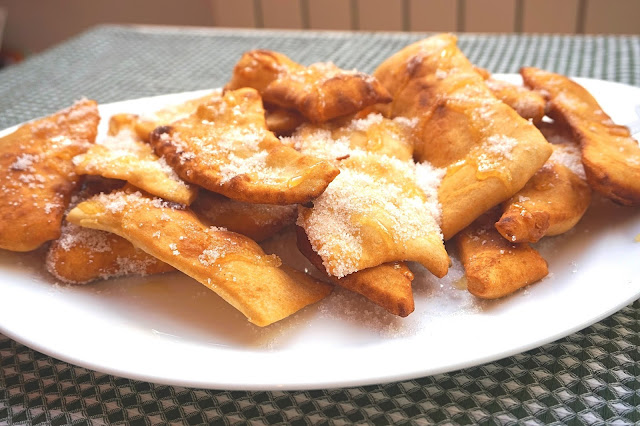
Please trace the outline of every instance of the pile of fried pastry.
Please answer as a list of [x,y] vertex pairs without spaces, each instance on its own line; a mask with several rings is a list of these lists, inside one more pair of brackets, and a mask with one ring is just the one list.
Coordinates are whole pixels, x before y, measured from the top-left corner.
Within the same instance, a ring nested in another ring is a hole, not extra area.
[[[563,76],[530,67],[520,70],[525,87],[494,80],[487,71],[473,66],[458,48],[455,35],[440,34],[409,45],[380,64],[372,75],[323,63],[302,66],[280,53],[258,49],[242,55],[225,87],[206,96],[139,115],[119,114],[109,117],[108,135],[96,142],[99,114],[95,101],[82,100],[56,114],[27,123],[0,139],[0,249],[29,252],[45,245],[47,270],[59,281],[77,284],[131,274],[151,274],[178,270],[205,285],[259,326],[266,326],[328,296],[336,284],[358,293],[393,314],[405,317],[414,310],[410,262],[419,263],[437,277],[445,276],[451,263],[446,248],[454,250],[464,266],[469,292],[480,298],[501,298],[548,275],[547,263],[529,243],[568,231],[580,220],[590,204],[592,190],[629,207],[640,205],[640,148],[626,127],[614,124],[586,89]],[[322,281],[284,264],[278,256],[266,254],[258,243],[295,226],[298,250],[326,277]]]

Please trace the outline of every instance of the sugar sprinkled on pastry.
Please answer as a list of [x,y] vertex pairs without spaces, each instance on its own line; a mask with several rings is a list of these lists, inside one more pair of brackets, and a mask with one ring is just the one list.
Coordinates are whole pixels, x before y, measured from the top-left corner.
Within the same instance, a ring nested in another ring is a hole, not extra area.
[[78,188],[82,180],[74,171],[73,157],[86,151],[95,140],[99,118],[96,102],[89,100],[80,100],[70,107],[47,117],[22,125],[14,132],[0,138],[0,194],[2,198],[0,205],[0,248],[15,251],[27,251],[34,250],[47,241],[59,238],[64,213],[70,201],[72,193]]
[[151,142],[157,154],[163,157],[182,179],[240,201],[267,204],[291,204],[308,202],[319,195],[340,171],[328,162],[310,156],[306,156],[283,144],[267,129],[261,98],[255,89],[246,88],[233,91],[228,91],[222,96],[200,106],[194,114],[169,126],[157,128],[151,135]]

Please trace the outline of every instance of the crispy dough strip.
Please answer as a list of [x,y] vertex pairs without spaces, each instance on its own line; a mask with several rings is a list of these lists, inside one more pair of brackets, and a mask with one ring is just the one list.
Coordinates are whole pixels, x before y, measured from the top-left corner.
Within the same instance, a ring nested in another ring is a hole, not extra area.
[[520,244],[514,244],[507,241],[496,231],[493,225],[497,217],[495,211],[483,216],[453,238],[466,273],[468,290],[476,296],[485,299],[496,299],[508,295],[525,286],[540,280],[548,274],[547,262],[542,258],[538,252],[526,243]]
[[537,92],[533,91],[521,86],[506,82],[490,78],[485,81],[487,86],[497,98],[514,109],[521,117],[532,120],[533,123],[540,123],[545,114],[546,101],[544,97]]
[[576,157],[574,162],[579,164],[579,152],[576,145],[553,145],[554,153],[541,169],[537,171],[523,189],[502,205],[503,213],[500,219],[495,226],[499,233],[509,241],[519,243],[525,242],[534,243],[544,236],[553,236],[566,232],[575,226],[585,213],[591,201],[591,190],[585,180],[575,171],[562,162],[563,157]]
[[244,87],[252,87],[258,90],[266,102],[290,109],[295,109],[312,122],[323,122],[354,113],[368,106],[378,103],[390,102],[391,98],[383,86],[375,79],[361,72],[341,70],[331,63],[319,63],[306,67],[297,63],[280,53],[264,50],[254,50],[245,53],[234,68],[233,75],[225,90],[232,90]]
[[123,180],[149,193],[177,203],[188,205],[194,200],[198,192],[197,187],[187,184],[179,178],[166,162],[155,154],[152,147],[139,138],[135,130],[136,124],[139,120],[138,116],[130,114],[119,114],[111,117],[108,137],[103,141],[94,145],[85,153],[75,157],[76,173],[83,175],[91,175]]
[[230,199],[222,195],[203,190],[201,190],[198,197],[194,202],[191,207],[196,214],[205,221],[212,224],[244,235],[258,242],[272,237],[285,227],[294,223],[297,216],[297,208],[294,204],[284,206],[246,203]]
[[77,101],[73,106],[46,117],[20,126],[15,132],[0,138],[0,248],[15,251],[30,251],[36,249],[45,242],[59,237],[63,215],[69,203],[72,193],[80,186],[82,178],[75,174],[71,158],[86,151],[95,140],[99,118],[96,101],[87,100]]
[[52,243],[47,253],[46,264],[47,270],[60,281],[72,284],[84,284],[95,280],[132,275],[148,275],[172,271],[174,268],[133,246],[129,241],[115,234],[88,228],[83,228],[73,224],[65,223],[62,228],[62,234],[60,238]]
[[345,120],[342,124],[336,121],[322,124],[307,123],[300,126],[290,138],[283,138],[283,142],[289,142],[298,150],[304,154],[332,160],[347,158],[353,150],[359,150],[371,153],[397,158],[404,161],[412,161],[414,141],[413,136],[415,121],[401,118],[389,119],[377,113],[371,113],[361,117]]
[[151,132],[157,127],[166,125],[183,118],[187,117],[195,112],[200,105],[209,101],[212,99],[220,97],[221,91],[218,89],[201,97],[188,100],[179,104],[169,105],[153,112],[139,117],[135,123],[135,130],[141,140],[149,142]]
[[331,292],[332,287],[285,267],[280,268],[280,258],[266,255],[256,243],[245,236],[217,228],[207,228],[189,209],[136,193],[118,191],[111,194],[97,196],[76,206],[67,216],[69,222],[82,226],[112,232],[125,238],[141,249],[190,276],[212,290],[241,312],[253,323],[259,326],[265,326],[282,319],[304,307],[320,300]]
[[265,116],[267,128],[278,136],[290,136],[300,125],[306,121],[297,111],[291,110],[276,106],[267,106],[265,108]]
[[520,70],[525,84],[533,89],[543,91],[549,98],[548,116],[567,125],[580,143],[582,158],[588,183],[596,191],[616,202],[626,205],[640,205],[640,147],[637,141],[632,138],[628,129],[624,126],[616,125],[600,106],[590,93],[577,83],[564,76],[526,66]]
[[414,311],[414,302],[411,284],[414,276],[405,262],[390,262],[355,272],[342,278],[338,278],[328,275],[322,263],[322,259],[313,249],[302,227],[296,227],[297,245],[301,253],[320,271],[324,273],[331,282],[361,295],[393,314],[404,318]]
[[[46,263],[47,271],[62,282],[73,284],[84,284],[95,280],[132,275],[147,275],[171,271],[175,269],[143,251],[134,247],[130,242],[121,237],[114,234],[94,229],[80,227],[65,220],[62,225],[61,236],[51,244],[47,252]],[[74,205],[102,192],[109,192],[123,187],[121,182],[92,177],[85,181],[84,186],[80,193],[74,196],[72,201]]]
[[292,204],[308,202],[320,195],[339,172],[337,168],[326,161],[302,155],[293,149],[284,145],[267,129],[261,99],[256,89],[247,88],[226,92],[223,96],[200,106],[194,114],[167,127],[156,128],[151,136],[151,143],[158,155],[163,156],[182,179],[239,201],[264,204]]
[[511,108],[496,98],[487,87],[482,77],[457,47],[455,35],[441,34],[410,45],[383,62],[374,74],[394,97],[389,112],[392,116],[416,117],[419,121],[416,130],[418,136],[414,156],[419,161],[427,161],[436,167],[447,167],[447,172],[439,189],[439,198],[442,205],[442,229],[445,239],[450,238],[490,208],[504,201],[521,189],[551,154],[551,148],[539,131],[529,122],[521,117]]

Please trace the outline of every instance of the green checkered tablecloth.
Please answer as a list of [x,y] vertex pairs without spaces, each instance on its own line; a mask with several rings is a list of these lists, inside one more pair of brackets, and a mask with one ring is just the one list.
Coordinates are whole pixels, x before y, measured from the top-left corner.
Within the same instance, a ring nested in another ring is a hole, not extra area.
[[[341,389],[259,392],[204,390],[154,384],[111,376],[69,364],[34,351],[0,334],[0,424],[198,424],[202,423],[241,424],[289,423],[294,424],[410,423],[423,424],[632,424],[640,421],[640,302],[636,302],[613,315],[581,331],[537,349],[491,363],[448,373],[394,383]],[[138,97],[221,86],[225,83],[237,58],[245,50],[261,47],[280,51],[303,63],[331,60],[341,67],[372,71],[382,59],[425,34],[383,34],[179,29],[100,26],[15,66],[0,71],[0,129],[55,111],[85,95],[102,103]],[[460,35],[460,46],[473,62],[494,72],[516,72],[522,63],[574,76],[594,77],[640,86],[640,36]]]

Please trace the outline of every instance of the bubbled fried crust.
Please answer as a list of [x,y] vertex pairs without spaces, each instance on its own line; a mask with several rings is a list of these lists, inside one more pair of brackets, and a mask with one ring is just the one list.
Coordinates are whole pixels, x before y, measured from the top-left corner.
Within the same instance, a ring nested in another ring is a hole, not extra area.
[[297,110],[310,121],[318,123],[355,113],[373,104],[390,102],[391,98],[388,92],[375,78],[360,72],[343,70],[330,63],[320,63],[305,67],[276,52],[259,50],[245,53],[234,69],[234,74],[226,89],[236,89],[242,87],[252,87],[258,90],[266,102],[286,108]]
[[640,146],[631,136],[628,128],[613,123],[611,119],[602,109],[593,96],[577,83],[564,76],[530,67],[520,69],[524,82],[527,86],[544,92],[549,98],[548,115],[556,120],[568,126],[580,144],[587,181],[594,190],[620,204],[636,206],[640,204]]
[[224,96],[202,105],[191,115],[168,126],[159,127],[152,132],[150,141],[156,153],[164,158],[182,179],[236,200],[254,203],[283,205],[309,202],[321,194],[340,171],[329,162],[300,154],[294,149],[284,145],[267,129],[260,95],[255,89],[245,88],[226,92]]
[[77,101],[73,106],[49,116],[23,125],[14,132],[0,139],[0,191],[3,201],[0,205],[0,248],[15,251],[30,251],[59,236],[63,215],[69,203],[71,195],[80,185],[82,179],[74,173],[73,157],[86,151],[95,140],[99,118],[96,102],[89,100]]
[[321,258],[313,249],[303,228],[296,227],[298,249],[318,270],[324,273],[331,282],[361,295],[393,314],[404,318],[414,311],[414,302],[411,284],[414,277],[405,262],[394,262],[386,263],[370,268],[355,272],[342,278],[331,276],[326,272]]

